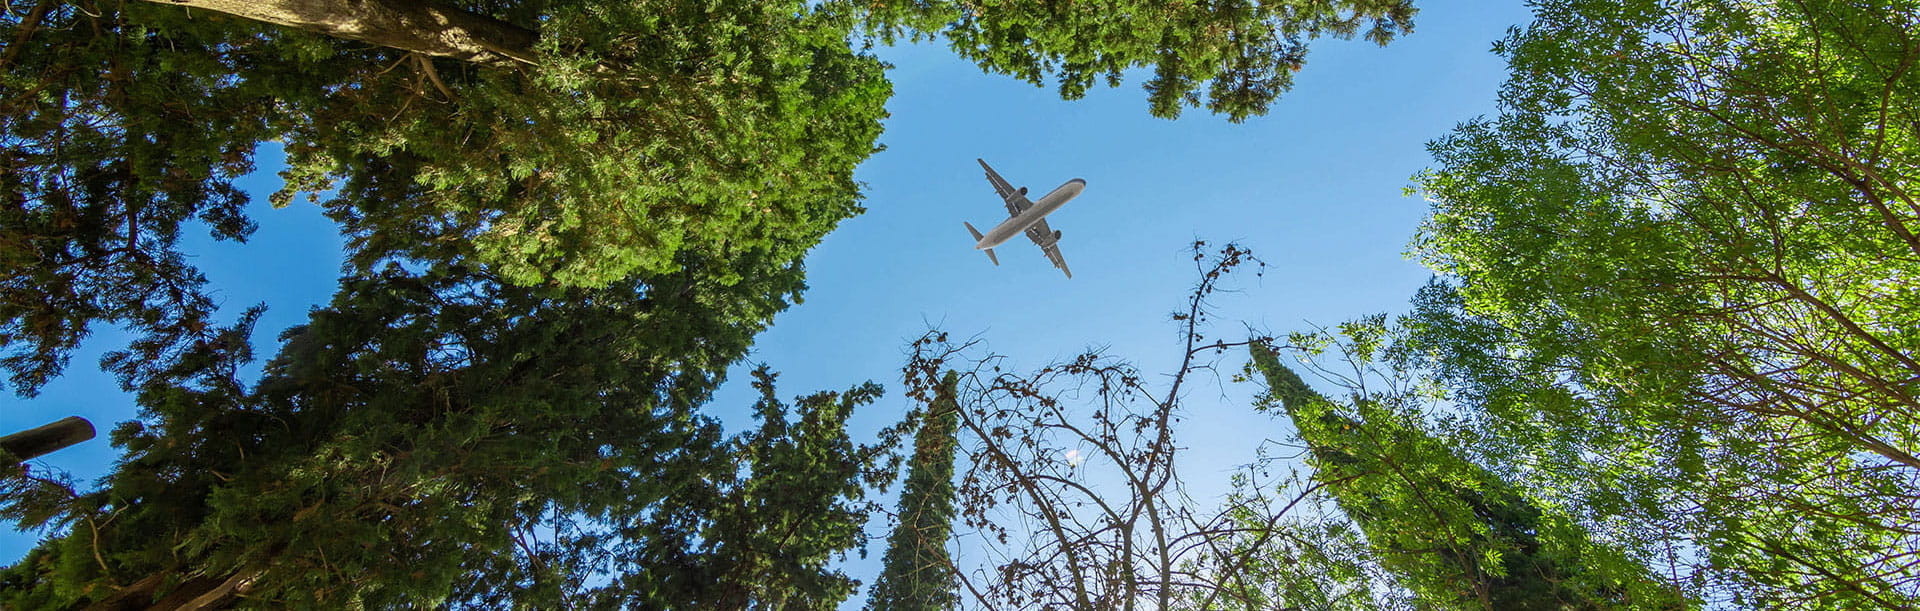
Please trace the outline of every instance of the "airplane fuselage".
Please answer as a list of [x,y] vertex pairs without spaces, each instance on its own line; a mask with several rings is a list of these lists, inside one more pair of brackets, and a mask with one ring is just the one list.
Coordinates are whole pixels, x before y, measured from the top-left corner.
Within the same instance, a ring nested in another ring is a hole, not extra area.
[[1078,195],[1085,187],[1085,180],[1076,178],[1061,185],[1034,202],[1034,205],[1019,214],[1008,219],[984,234],[976,245],[976,249],[984,250],[996,247],[1019,235]]

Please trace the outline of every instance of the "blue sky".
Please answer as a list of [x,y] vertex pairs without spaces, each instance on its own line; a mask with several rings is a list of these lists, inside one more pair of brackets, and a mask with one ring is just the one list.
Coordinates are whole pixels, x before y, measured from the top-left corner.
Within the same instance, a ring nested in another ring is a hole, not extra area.
[[[897,392],[908,341],[934,325],[962,337],[978,335],[1017,366],[1032,367],[1098,347],[1154,373],[1172,368],[1179,346],[1169,317],[1196,278],[1185,248],[1196,239],[1244,244],[1269,264],[1263,279],[1245,274],[1236,293],[1216,298],[1218,330],[1231,337],[1245,324],[1278,332],[1400,310],[1430,274],[1402,254],[1426,207],[1419,198],[1402,195],[1411,175],[1430,163],[1423,146],[1461,121],[1492,112],[1505,65],[1488,50],[1508,27],[1526,22],[1526,8],[1517,0],[1422,4],[1415,33],[1384,48],[1360,41],[1318,41],[1295,85],[1266,115],[1237,125],[1193,109],[1176,122],[1150,117],[1137,73],[1119,88],[1094,90],[1083,101],[1061,101],[1053,90],[982,72],[933,44],[882,49],[895,88],[881,151],[859,168],[868,213],[845,222],[809,255],[806,301],[779,316],[712,405],[733,425],[743,425],[753,397],[743,370],[763,361],[779,372],[782,395],[845,388],[870,379],[887,386],[891,394],[855,418],[859,436],[891,423],[908,407]],[[330,297],[339,269],[341,240],[312,204],[274,211],[263,199],[279,182],[264,154],[261,171],[247,179],[260,229],[246,245],[215,243],[192,231],[185,248],[210,278],[229,318],[256,302],[270,307],[256,334],[257,352],[270,357],[278,332]],[[90,480],[106,473],[119,453],[104,439],[115,423],[134,417],[133,402],[94,366],[100,352],[123,344],[124,335],[101,329],[76,356],[67,373],[32,400],[0,396],[0,431],[21,430],[73,414],[90,418],[102,437],[35,462]],[[1285,425],[1245,409],[1253,387],[1200,385],[1193,391],[1184,430],[1188,474],[1198,492],[1220,491],[1233,466],[1249,461],[1261,439],[1285,437]],[[1023,237],[1000,247],[998,268],[973,248],[962,220],[986,230],[1006,212],[972,160],[983,157],[1012,182],[1040,194],[1073,177],[1087,180],[1087,190],[1050,218],[1076,276],[1067,280]],[[20,558],[38,536],[0,530],[0,564]],[[848,572],[870,584],[883,541],[876,541],[871,560],[849,564]]]

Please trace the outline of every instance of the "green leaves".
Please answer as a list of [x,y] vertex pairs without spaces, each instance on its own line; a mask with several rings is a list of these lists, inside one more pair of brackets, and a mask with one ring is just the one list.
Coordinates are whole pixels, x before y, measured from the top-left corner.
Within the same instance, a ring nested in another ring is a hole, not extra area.
[[1411,31],[1415,10],[1408,0],[1344,0],[1328,2],[1253,2],[1123,1],[1062,3],[1002,2],[874,2],[859,8],[869,14],[865,32],[888,42],[904,34],[946,39],[957,54],[991,72],[1006,74],[1039,86],[1051,77],[1063,99],[1079,99],[1100,80],[1117,87],[1125,70],[1152,66],[1155,76],[1145,84],[1152,115],[1176,119],[1186,107],[1203,107],[1236,123],[1264,113],[1271,103],[1292,86],[1292,74],[1303,66],[1309,41],[1322,36],[1349,38],[1363,31],[1366,40],[1382,45]]
[[14,392],[28,397],[64,368],[68,354],[99,320],[124,326],[147,338],[152,349],[172,349],[202,339],[214,304],[201,293],[202,278],[175,247],[181,229],[202,222],[216,239],[244,240],[254,227],[242,212],[246,199],[231,181],[250,170],[255,144],[273,136],[271,125],[284,115],[272,88],[231,75],[242,70],[286,71],[294,66],[271,55],[253,27],[234,27],[230,19],[186,20],[174,10],[143,3],[122,12],[115,2],[97,12],[54,2],[43,12],[8,12],[0,20],[0,35],[11,41],[0,70],[0,263],[8,272],[0,281],[0,366],[10,374]]
[[1449,279],[1422,292],[1417,328],[1432,361],[1465,396],[1483,407],[1494,453],[1564,484],[1569,503],[1591,505],[1607,524],[1650,543],[1701,549],[1694,578],[1739,599],[1901,606],[1920,575],[1888,563],[1915,542],[1896,519],[1920,506],[1912,486],[1915,400],[1913,290],[1920,214],[1894,176],[1914,174],[1916,143],[1908,127],[1920,81],[1902,66],[1920,45],[1911,26],[1920,12],[1913,4],[1589,2],[1543,2],[1534,23],[1499,45],[1513,67],[1500,116],[1469,123],[1432,145],[1438,167],[1419,178],[1434,208],[1413,250]]
[[[512,18],[543,25],[540,67],[466,66],[211,14],[189,17],[177,8],[145,3],[103,5],[96,13],[59,5],[30,23],[9,12],[5,36],[30,40],[5,68],[7,171],[0,188],[0,259],[19,272],[0,283],[0,360],[26,395],[63,367],[66,354],[96,321],[127,325],[146,336],[136,362],[203,340],[211,307],[197,274],[173,245],[182,222],[202,221],[224,239],[242,239],[252,228],[231,178],[250,170],[254,144],[273,138],[287,143],[286,187],[272,199],[283,206],[299,193],[321,194],[349,236],[356,273],[371,273],[390,261],[478,265],[515,284],[595,287],[676,270],[685,257],[714,261],[715,282],[763,284],[762,272],[778,278],[829,230],[859,210],[851,169],[875,149],[888,88],[876,59],[847,48],[848,22],[792,3],[603,5],[599,3],[516,4]],[[143,372],[122,371],[128,387],[141,385]]]
[[1314,480],[1325,485],[1340,507],[1364,533],[1372,561],[1388,568],[1424,607],[1469,609],[1546,608],[1682,608],[1688,605],[1640,564],[1565,516],[1550,511],[1516,487],[1452,449],[1457,443],[1435,432],[1425,419],[1439,410],[1415,389],[1419,373],[1400,346],[1386,343],[1406,337],[1403,329],[1390,327],[1378,316],[1342,324],[1340,333],[1320,336],[1340,354],[1334,370],[1355,372],[1364,378],[1340,380],[1352,398],[1338,403],[1314,392],[1265,343],[1252,342],[1253,369],[1265,378],[1269,396],[1280,402],[1310,454]]
[[[1406,0],[1254,4],[986,5],[546,0],[436,3],[436,10],[509,29],[536,43],[474,51],[472,64],[406,45],[424,33],[356,31],[352,42],[298,29],[150,2],[51,3],[0,18],[0,159],[0,263],[17,272],[0,280],[0,362],[25,396],[63,369],[67,353],[99,322],[130,327],[139,337],[104,363],[141,396],[142,420],[115,433],[129,455],[98,491],[82,493],[5,474],[6,515],[73,527],[5,575],[5,606],[143,605],[165,597],[267,607],[597,605],[833,607],[855,584],[825,563],[861,542],[865,492],[896,432],[874,446],[853,444],[844,432],[848,413],[880,395],[871,384],[782,404],[761,372],[760,430],[728,439],[698,411],[728,366],[804,286],[800,260],[835,224],[861,211],[852,169],[875,150],[890,87],[877,60],[849,40],[914,31],[947,37],[963,57],[1034,82],[1054,77],[1068,99],[1133,67],[1156,66],[1149,101],[1161,117],[1201,104],[1236,121],[1260,113],[1288,86],[1311,38],[1360,34],[1379,44],[1411,28]],[[180,231],[201,222],[220,239],[244,239],[253,227],[233,179],[252,170],[256,144],[278,140],[288,155],[277,207],[302,194],[323,204],[349,238],[348,269],[334,302],[291,331],[259,381],[239,379],[259,307],[218,328],[202,279],[175,245]],[[942,495],[934,468],[913,490]],[[335,22],[396,27],[337,13]]]
[[[328,207],[355,238],[357,264],[365,267],[391,256],[442,256],[440,242],[473,243],[470,255],[517,283],[596,287],[635,273],[666,272],[681,251],[724,260],[757,254],[795,260],[840,220],[858,212],[851,169],[873,151],[888,90],[877,60],[847,49],[844,27],[798,4],[736,2],[711,5],[662,2],[620,6],[557,4],[542,6],[541,69],[483,70],[441,60],[453,99],[429,101],[403,79],[366,77],[350,95],[331,96],[310,112],[318,120],[296,129],[295,173],[331,178],[302,190],[338,183],[344,188]],[[369,107],[366,96],[390,101]]]
[[560,605],[602,600],[663,606],[770,601],[827,608],[851,594],[853,581],[827,568],[827,561],[862,542],[867,508],[859,504],[893,441],[857,446],[845,434],[846,417],[881,394],[876,385],[808,396],[791,408],[774,398],[771,373],[759,371],[761,430],[729,439],[698,409],[778,306],[765,285],[688,282],[709,274],[698,261],[682,260],[685,271],[601,289],[531,290],[470,269],[443,266],[413,273],[394,267],[346,282],[334,303],[285,335],[286,346],[251,389],[233,379],[237,349],[185,360],[155,376],[140,396],[148,424],[124,427],[114,438],[131,453],[101,492],[50,505],[43,487],[8,476],[8,512],[56,512],[76,529],[44,547],[52,561],[13,568],[5,601],[59,599],[69,604],[171,594],[199,595],[234,577],[249,581],[248,603],[265,606]]
[[[255,144],[277,139],[288,153],[285,187],[270,198],[281,206],[303,193],[324,203],[350,239],[350,263],[358,274],[401,260],[479,265],[515,284],[591,288],[673,269],[682,256],[743,265],[796,261],[840,221],[861,211],[851,169],[875,151],[889,86],[875,57],[850,45],[857,31],[869,44],[910,32],[949,39],[957,53],[988,69],[1032,81],[1055,77],[1065,98],[1078,98],[1100,77],[1115,85],[1130,67],[1156,67],[1148,87],[1152,112],[1169,118],[1200,104],[1237,122],[1260,113],[1289,85],[1313,37],[1361,35],[1379,44],[1410,30],[1414,11],[1406,0],[1201,5],[1151,2],[1064,5],[828,2],[553,2],[447,3],[439,8],[538,36],[511,61],[465,62],[261,24],[215,13],[134,1],[0,18],[8,36],[27,42],[5,67],[3,119],[11,158],[0,194],[0,260],[23,272],[0,282],[0,364],[13,374],[16,390],[27,395],[64,367],[65,356],[95,321],[132,326],[158,351],[199,340],[211,308],[196,273],[172,247],[181,222],[197,218],[223,239],[243,239],[252,226],[230,179],[250,169]],[[358,40],[414,40],[417,33],[375,32],[370,20]],[[734,284],[745,276],[721,270],[713,281]],[[129,388],[144,374],[121,371]]]

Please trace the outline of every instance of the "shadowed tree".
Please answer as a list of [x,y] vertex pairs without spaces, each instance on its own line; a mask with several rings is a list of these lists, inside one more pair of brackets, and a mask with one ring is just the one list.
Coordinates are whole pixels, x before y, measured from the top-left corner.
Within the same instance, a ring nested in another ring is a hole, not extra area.
[[225,240],[244,239],[254,227],[243,211],[247,199],[231,182],[252,170],[256,143],[273,138],[286,104],[298,104],[303,94],[260,80],[233,78],[241,62],[257,74],[298,74],[308,63],[262,52],[261,27],[189,19],[178,10],[152,6],[137,12],[143,27],[128,27],[114,2],[98,17],[79,4],[46,0],[21,13],[10,6],[0,18],[0,186],[0,348],[0,361],[15,391],[28,397],[64,368],[68,353],[87,335],[91,321],[108,321],[170,346],[210,338],[207,318],[215,306],[202,290],[204,280],[175,247],[182,229],[191,227]]
[[[0,513],[23,524],[69,529],[0,576],[9,606],[555,606],[567,601],[644,606],[829,605],[852,586],[819,563],[848,544],[846,506],[861,490],[846,467],[874,457],[834,436],[846,410],[877,390],[804,401],[799,426],[783,426],[784,410],[763,404],[762,432],[729,442],[696,409],[757,332],[803,290],[800,257],[840,221],[860,211],[851,169],[875,150],[890,84],[853,35],[893,27],[867,7],[838,2],[92,2],[43,1],[24,12],[0,12],[0,139],[7,171],[0,174],[0,350],[17,392],[30,394],[64,366],[66,355],[96,321],[132,327],[139,339],[105,362],[140,398],[144,418],[114,432],[129,456],[99,490],[85,491],[20,467],[0,484]],[[196,220],[224,239],[243,239],[252,227],[231,179],[250,171],[257,142],[280,140],[289,159],[276,205],[304,193],[320,200],[349,237],[348,273],[334,302],[294,329],[258,384],[238,380],[257,308],[228,328],[209,323],[213,306],[175,239]],[[1190,59],[1115,43],[1112,67],[1177,60],[1266,62],[1274,42],[1350,27],[1321,10],[1299,19],[1272,7],[1219,15],[1187,9],[1159,36],[1178,43],[1182,27],[1211,36]],[[1060,32],[1137,24],[1121,11],[1058,13]],[[1216,109],[1235,118],[1271,102],[1275,83],[1256,66],[1244,81],[1253,98]],[[783,494],[804,500],[765,532],[754,520]],[[1081,54],[1050,33],[1034,66]],[[806,466],[742,472],[739,461]],[[1009,34],[972,48],[1030,44]]]
[[0,190],[0,254],[11,272],[0,280],[0,335],[17,391],[30,392],[62,368],[66,354],[96,320],[129,326],[147,340],[141,352],[114,364],[130,389],[171,351],[205,339],[211,303],[174,241],[190,218],[206,222],[219,238],[242,239],[252,228],[230,179],[251,170],[255,143],[275,138],[285,143],[287,184],[274,201],[333,189],[325,204],[350,237],[350,266],[364,274],[388,258],[465,259],[514,284],[597,287],[638,274],[660,275],[678,267],[682,253],[709,261],[713,282],[735,283],[757,257],[796,260],[839,221],[859,211],[851,168],[874,150],[888,87],[877,60],[849,49],[847,21],[794,3],[525,4],[496,6],[495,18],[543,24],[539,65],[442,59],[199,10],[142,2],[103,2],[91,7],[45,1],[33,13],[0,15],[6,47],[0,106],[7,167]]
[[0,607],[48,609],[88,606],[186,608],[201,604],[249,607],[558,606],[599,601],[652,608],[741,608],[770,601],[829,608],[852,591],[852,582],[824,568],[829,556],[857,545],[866,510],[854,510],[882,453],[847,441],[843,424],[848,411],[878,395],[872,386],[802,400],[798,416],[772,397],[771,375],[761,374],[760,430],[728,440],[714,421],[696,411],[779,303],[762,297],[767,286],[710,283],[700,261],[687,260],[684,271],[595,289],[535,290],[452,266],[411,273],[398,267],[346,282],[333,304],[286,334],[286,346],[251,388],[236,378],[251,317],[184,355],[141,388],[142,420],[123,424],[112,436],[129,454],[99,490],[81,491],[25,469],[9,472],[0,489],[0,510],[23,525],[67,527],[0,576]]

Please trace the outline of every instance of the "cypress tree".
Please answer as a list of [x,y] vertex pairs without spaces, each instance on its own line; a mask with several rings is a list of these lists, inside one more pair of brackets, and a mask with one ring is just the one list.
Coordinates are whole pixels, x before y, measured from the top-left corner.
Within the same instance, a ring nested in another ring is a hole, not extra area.
[[1370,396],[1358,395],[1349,404],[1338,404],[1313,391],[1262,342],[1252,343],[1253,368],[1264,377],[1273,399],[1287,412],[1308,448],[1317,481],[1326,483],[1334,499],[1367,537],[1376,557],[1425,603],[1445,608],[1519,609],[1685,608],[1672,592],[1649,576],[1644,566],[1597,542],[1580,526],[1543,510],[1502,479],[1458,455],[1421,427],[1417,419]]
[[943,377],[915,440],[915,450],[900,502],[900,521],[890,537],[888,550],[883,558],[883,569],[865,608],[870,610],[929,611],[951,609],[957,601],[946,544],[950,536],[954,510],[954,488],[952,479],[957,448],[956,435],[959,414],[956,396],[958,377],[957,372],[949,371]]

